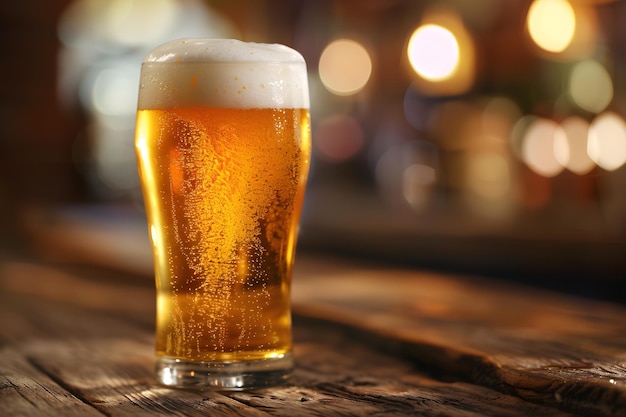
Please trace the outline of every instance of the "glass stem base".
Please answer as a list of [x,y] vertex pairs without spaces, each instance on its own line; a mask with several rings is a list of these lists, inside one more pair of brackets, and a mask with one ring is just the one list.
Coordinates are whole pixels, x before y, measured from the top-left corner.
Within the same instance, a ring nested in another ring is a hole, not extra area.
[[293,369],[293,356],[289,352],[282,357],[262,360],[235,362],[194,362],[163,356],[157,358],[156,369],[158,381],[165,386],[181,388],[193,388],[200,389],[207,388],[226,391],[236,391],[273,386],[284,383],[289,377]]

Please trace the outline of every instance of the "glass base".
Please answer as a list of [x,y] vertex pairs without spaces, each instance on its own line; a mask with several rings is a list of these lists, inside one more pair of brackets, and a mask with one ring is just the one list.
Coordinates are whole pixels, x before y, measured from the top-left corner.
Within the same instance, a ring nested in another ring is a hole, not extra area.
[[167,357],[157,357],[156,370],[158,379],[161,384],[172,387],[201,389],[206,388],[228,391],[236,391],[273,386],[283,383],[289,378],[293,368],[293,356],[289,352],[282,357],[255,361],[231,362],[193,362]]

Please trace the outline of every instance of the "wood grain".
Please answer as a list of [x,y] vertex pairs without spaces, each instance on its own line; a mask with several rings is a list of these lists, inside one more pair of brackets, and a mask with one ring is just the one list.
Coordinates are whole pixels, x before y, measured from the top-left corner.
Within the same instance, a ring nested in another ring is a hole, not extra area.
[[352,266],[332,273],[314,273],[315,266],[309,265],[307,279],[301,281],[294,291],[295,311],[300,314],[344,324],[347,331],[386,352],[392,351],[428,370],[439,378],[465,381],[484,386],[533,402],[587,415],[626,415],[626,311],[622,306],[570,297],[529,288],[470,278],[461,279],[433,273]]
[[[535,300],[551,302],[534,313],[549,314],[540,326],[531,317],[521,321],[516,310],[524,305],[500,300],[501,287],[482,292],[478,283],[452,278],[359,267],[352,265],[342,266],[317,260],[299,265],[294,290],[294,327],[296,370],[288,384],[270,389],[223,394],[218,392],[173,390],[156,385],[153,374],[154,289],[149,281],[142,284],[107,273],[23,262],[0,263],[0,416],[86,415],[127,416],[169,415],[316,416],[478,416],[487,415],[514,416],[623,415],[623,393],[621,384],[600,384],[596,364],[620,357],[616,343],[600,345],[601,338],[621,329],[620,308],[560,298],[551,294],[536,294]],[[569,317],[574,328],[567,327],[549,337],[547,330],[556,326],[558,316]],[[507,347],[507,339],[515,344],[527,341],[544,345]],[[487,302],[502,310],[500,314],[491,314]],[[586,352],[577,336],[586,334]],[[603,372],[624,372],[606,367]]]
[[43,373],[19,352],[7,347],[0,349],[0,400],[1,416],[31,416],[35,417],[55,415],[73,417],[81,417],[102,416],[90,404],[86,403],[59,385],[47,375]]

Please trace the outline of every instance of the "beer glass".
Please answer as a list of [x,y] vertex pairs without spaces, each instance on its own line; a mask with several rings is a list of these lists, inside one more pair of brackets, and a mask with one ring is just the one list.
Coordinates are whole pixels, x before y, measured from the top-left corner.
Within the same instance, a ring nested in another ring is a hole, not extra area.
[[286,46],[250,43],[220,39],[185,39],[166,43],[150,52],[142,62],[135,144],[154,262],[157,297],[156,349],[158,378],[161,384],[179,387],[212,387],[225,390],[235,390],[273,385],[285,380],[293,368],[290,304],[291,279],[299,221],[309,166],[310,148],[309,96],[305,61],[300,54]]

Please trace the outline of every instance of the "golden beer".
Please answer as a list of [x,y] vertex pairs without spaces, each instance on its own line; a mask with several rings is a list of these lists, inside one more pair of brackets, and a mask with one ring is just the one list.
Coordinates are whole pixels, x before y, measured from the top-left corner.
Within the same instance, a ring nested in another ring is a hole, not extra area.
[[[157,370],[162,384],[178,386],[195,385],[234,389],[267,385],[282,381],[292,369],[291,343],[290,289],[298,227],[310,157],[310,133],[305,63],[295,51],[272,45],[245,44],[226,40],[175,41],[159,48],[144,61],[137,118],[136,147],[147,218],[153,249],[157,295],[157,323],[156,336]],[[268,48],[279,48],[279,53],[265,57]],[[225,60],[220,48],[230,48]],[[233,53],[232,48],[240,48],[247,53]]]

